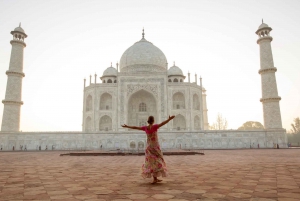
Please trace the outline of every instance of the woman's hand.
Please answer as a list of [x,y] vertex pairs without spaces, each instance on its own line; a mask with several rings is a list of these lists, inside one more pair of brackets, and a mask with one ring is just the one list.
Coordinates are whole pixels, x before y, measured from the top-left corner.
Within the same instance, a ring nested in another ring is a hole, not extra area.
[[171,120],[175,118],[175,116],[174,115],[170,116],[169,114],[169,119],[167,120]]
[[127,128],[125,127],[129,127],[125,124],[123,125],[120,126]]

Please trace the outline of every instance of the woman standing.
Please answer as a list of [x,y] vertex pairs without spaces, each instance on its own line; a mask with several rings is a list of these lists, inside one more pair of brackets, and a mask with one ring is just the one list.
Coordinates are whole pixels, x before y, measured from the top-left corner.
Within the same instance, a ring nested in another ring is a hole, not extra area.
[[160,148],[159,142],[158,141],[157,130],[162,126],[166,124],[176,116],[171,116],[166,120],[159,124],[154,124],[154,117],[149,115],[148,120],[148,126],[137,127],[135,126],[128,126],[125,124],[121,126],[123,127],[133,129],[142,130],[146,132],[147,136],[147,147],[145,151],[145,162],[142,166],[142,176],[145,178],[149,178],[153,177],[152,185],[158,182],[159,182],[163,181],[156,178],[159,176],[166,177],[167,173],[166,164],[163,158],[163,154]]

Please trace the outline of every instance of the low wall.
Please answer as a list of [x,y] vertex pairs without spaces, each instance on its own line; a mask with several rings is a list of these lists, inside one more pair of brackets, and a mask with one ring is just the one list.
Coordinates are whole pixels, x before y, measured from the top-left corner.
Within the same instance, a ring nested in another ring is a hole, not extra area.
[[[119,132],[100,132],[94,133],[78,132],[0,132],[0,146],[3,151],[19,150],[23,149],[32,150],[87,150],[112,149],[140,150],[145,148],[146,142],[146,135],[142,132],[137,131]],[[278,129],[276,130],[248,131],[230,130],[215,130],[188,132],[177,131],[167,132],[159,132],[159,141],[162,148],[165,149],[179,148],[186,149],[232,149],[251,148],[273,148],[274,144],[279,144],[280,148],[287,148],[287,142],[286,131],[283,129]]]

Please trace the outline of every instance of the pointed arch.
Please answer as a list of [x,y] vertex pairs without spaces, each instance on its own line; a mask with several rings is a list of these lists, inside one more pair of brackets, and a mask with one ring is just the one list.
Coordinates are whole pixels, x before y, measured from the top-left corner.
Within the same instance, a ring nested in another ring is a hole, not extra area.
[[101,117],[99,121],[99,131],[111,131],[112,129],[112,119],[107,115],[105,115]]
[[176,78],[172,81],[174,82],[178,82],[178,79]]
[[178,92],[174,94],[172,100],[173,98],[173,109],[185,109],[185,98],[183,94],[184,93]]
[[99,109],[102,110],[112,110],[112,97],[109,93],[105,92],[107,93],[103,93],[100,97],[100,104]]
[[127,120],[129,125],[143,125],[146,121],[147,123],[148,116],[154,116],[155,119],[157,116],[157,102],[153,94],[143,89],[140,90],[132,94],[128,100]]
[[186,121],[184,116],[180,114],[176,115],[173,121],[173,130],[186,130]]
[[130,147],[131,149],[135,149],[136,148],[136,144],[133,140],[131,143],[130,141]]
[[112,80],[110,79],[108,79],[107,83],[112,83]]
[[140,141],[138,143],[138,148],[140,149],[144,149],[144,142]]

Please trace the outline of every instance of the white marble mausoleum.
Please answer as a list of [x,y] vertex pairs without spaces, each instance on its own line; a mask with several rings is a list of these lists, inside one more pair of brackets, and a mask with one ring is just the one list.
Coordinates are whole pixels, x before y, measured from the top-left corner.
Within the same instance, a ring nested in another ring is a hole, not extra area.
[[197,84],[197,75],[195,75],[196,82],[190,83],[190,74],[188,74],[188,81],[184,81],[186,77],[180,68],[174,65],[169,68],[167,60],[163,52],[157,47],[150,42],[146,40],[143,32],[142,39],[135,43],[124,52],[120,60],[120,64],[115,68],[111,66],[106,69],[100,78],[103,83],[97,83],[97,74],[94,80],[90,77],[89,86],[84,85],[83,124],[83,131],[87,132],[94,131],[104,132],[111,131],[125,131],[120,125],[125,124],[139,126],[147,125],[147,120],[150,115],[155,117],[156,122],[164,121],[171,114],[176,116],[176,118],[160,130],[167,131],[191,131],[208,130],[206,99],[205,90],[202,85],[202,78]]

